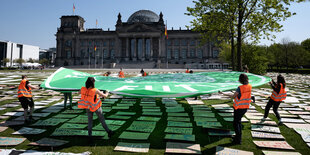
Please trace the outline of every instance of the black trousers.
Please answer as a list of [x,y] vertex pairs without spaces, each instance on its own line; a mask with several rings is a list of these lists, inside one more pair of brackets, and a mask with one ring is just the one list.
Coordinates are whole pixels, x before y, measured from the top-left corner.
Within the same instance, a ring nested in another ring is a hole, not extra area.
[[247,109],[236,109],[238,110],[234,110],[234,116],[233,125],[235,132],[236,135],[234,140],[237,142],[241,142],[242,132],[242,127],[241,120],[244,115],[247,111]]
[[270,108],[273,107],[273,111],[279,121],[281,118],[278,112],[278,108],[281,102],[277,102],[271,99],[270,98],[265,108],[264,118],[267,118],[269,113]]

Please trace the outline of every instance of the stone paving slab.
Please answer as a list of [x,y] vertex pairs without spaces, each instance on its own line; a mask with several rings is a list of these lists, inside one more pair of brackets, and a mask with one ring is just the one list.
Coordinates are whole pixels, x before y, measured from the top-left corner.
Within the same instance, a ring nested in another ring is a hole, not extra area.
[[170,140],[174,140],[189,141],[194,142],[195,140],[195,135],[178,134],[166,134],[165,138],[163,139]]
[[275,133],[281,133],[279,128],[278,127],[274,127],[261,125],[251,125],[251,130],[254,131],[268,132]]
[[17,131],[11,134],[16,135],[35,135],[40,134],[46,131],[46,129],[39,129],[33,128],[23,127]]
[[74,129],[83,129],[87,127],[89,125],[85,124],[78,124],[68,123],[64,123],[64,124],[59,127],[59,128]]
[[146,121],[155,121],[156,122],[160,120],[160,117],[150,117],[146,116],[142,116],[138,118],[137,119],[137,120]]
[[216,151],[215,155],[254,155],[254,153],[252,152],[246,151],[235,149],[225,147],[217,146],[216,147]]
[[252,137],[255,138],[270,139],[285,139],[281,134],[277,134],[269,133],[261,132],[251,131]]
[[118,137],[121,139],[137,140],[147,140],[150,134],[151,133],[147,133],[133,132],[125,131]]
[[267,148],[282,149],[293,150],[295,149],[291,146],[285,141],[253,141],[258,147]]
[[188,113],[177,113],[170,112],[166,114],[169,116],[167,117],[171,116],[182,117],[189,117]]
[[266,155],[302,155],[300,153],[296,152],[291,152],[277,151],[262,150],[262,152]]
[[168,121],[167,126],[170,127],[192,127],[192,123],[183,122],[173,121]]
[[19,138],[5,137],[0,137],[0,146],[14,146],[22,143],[27,139],[25,138]]
[[114,151],[133,152],[140,153],[147,153],[149,151],[150,143],[132,143],[118,142],[117,146],[114,149]]
[[165,153],[172,153],[193,154],[201,154],[200,145],[201,144],[195,144],[183,143],[167,142],[166,145],[166,149]]
[[51,147],[58,147],[66,144],[70,142],[69,141],[61,140],[50,138],[43,138],[39,140],[38,141],[29,143],[28,145],[38,146]]
[[188,128],[174,127],[167,127],[165,130],[166,133],[172,133],[187,134],[192,134],[193,130],[192,128]]

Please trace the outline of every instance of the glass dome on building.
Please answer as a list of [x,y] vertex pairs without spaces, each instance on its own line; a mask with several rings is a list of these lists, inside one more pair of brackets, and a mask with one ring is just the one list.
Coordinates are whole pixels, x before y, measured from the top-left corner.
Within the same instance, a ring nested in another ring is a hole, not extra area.
[[158,22],[159,20],[159,16],[155,13],[149,10],[140,10],[134,13],[128,18],[127,22],[130,23],[134,23],[139,22],[143,23],[150,22]]

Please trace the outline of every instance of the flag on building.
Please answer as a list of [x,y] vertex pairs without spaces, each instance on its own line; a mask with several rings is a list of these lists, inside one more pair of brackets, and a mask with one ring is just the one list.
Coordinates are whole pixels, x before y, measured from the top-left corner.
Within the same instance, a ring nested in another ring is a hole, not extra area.
[[166,39],[168,39],[167,28],[167,23],[166,21],[165,32]]
[[75,6],[73,2],[73,14],[75,10]]

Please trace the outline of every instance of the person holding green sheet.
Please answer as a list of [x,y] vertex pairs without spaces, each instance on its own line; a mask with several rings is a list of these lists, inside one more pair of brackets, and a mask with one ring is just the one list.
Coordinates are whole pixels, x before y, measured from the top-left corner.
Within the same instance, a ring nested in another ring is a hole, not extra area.
[[96,113],[103,127],[106,131],[110,139],[113,134],[113,131],[109,129],[106,123],[105,122],[104,116],[103,116],[101,107],[102,103],[100,98],[99,96],[106,98],[109,94],[108,92],[104,93],[95,88],[95,81],[94,77],[88,77],[88,78],[85,84],[85,87],[82,87],[80,91],[79,90],[79,94],[81,94],[81,98],[78,102],[78,108],[85,109],[86,109],[88,116],[88,134],[92,141],[92,135],[93,117],[93,113]]

